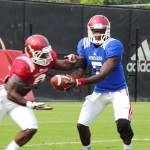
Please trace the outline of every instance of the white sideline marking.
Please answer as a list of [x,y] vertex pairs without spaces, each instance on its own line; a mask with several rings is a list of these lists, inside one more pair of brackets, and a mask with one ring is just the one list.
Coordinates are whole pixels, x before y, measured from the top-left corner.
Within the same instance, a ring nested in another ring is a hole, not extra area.
[[[57,145],[70,144],[79,144],[82,142],[63,142],[59,143],[46,143],[42,144],[44,143],[40,144],[35,144],[25,145],[24,148],[25,146],[28,147],[38,146],[47,145]],[[112,142],[118,142],[123,140],[101,140],[99,141],[92,141],[92,143],[99,143]],[[146,138],[144,139],[131,139],[134,141],[150,141],[150,138]],[[0,146],[1,147],[8,147],[6,146]]]
[[[49,143],[39,144],[35,144],[25,145],[28,146],[34,146],[47,145],[57,145],[70,144],[79,144],[82,142],[63,142],[59,143]],[[110,142],[114,142],[123,141],[121,140],[102,140],[98,141],[92,141],[92,143],[101,143]],[[147,139],[131,139],[134,141],[150,141],[150,138],[145,138]]]

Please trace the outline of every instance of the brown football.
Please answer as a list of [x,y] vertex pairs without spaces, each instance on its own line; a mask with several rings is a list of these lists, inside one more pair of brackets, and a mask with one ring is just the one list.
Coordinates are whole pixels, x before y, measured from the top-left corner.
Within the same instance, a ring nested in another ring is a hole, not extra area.
[[68,81],[71,81],[71,78],[67,76],[63,75],[56,75],[52,77],[50,81],[51,85],[56,89],[61,90],[63,90],[67,87],[69,86],[65,83]]

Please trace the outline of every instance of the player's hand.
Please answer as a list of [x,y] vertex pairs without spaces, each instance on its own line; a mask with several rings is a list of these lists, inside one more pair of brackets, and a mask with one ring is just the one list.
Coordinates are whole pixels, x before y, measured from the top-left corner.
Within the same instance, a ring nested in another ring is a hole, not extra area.
[[30,108],[36,109],[36,107],[40,107],[44,105],[44,103],[43,102],[39,103],[35,102],[27,101],[26,106]]
[[74,79],[74,78],[70,76],[71,80],[72,81],[67,81],[66,85],[67,84],[68,85],[66,89],[65,87],[65,91],[69,91],[70,90],[74,87],[84,86],[86,83],[86,82],[85,78]]
[[68,91],[77,86],[77,85],[76,78],[75,80],[72,76],[68,75],[65,75],[67,76],[72,79],[71,80],[71,81],[66,82],[67,86],[68,84],[67,88],[64,89],[64,91]]
[[75,63],[76,61],[79,57],[79,56],[74,54],[70,54],[66,56],[64,56],[64,60],[65,59],[72,63]]

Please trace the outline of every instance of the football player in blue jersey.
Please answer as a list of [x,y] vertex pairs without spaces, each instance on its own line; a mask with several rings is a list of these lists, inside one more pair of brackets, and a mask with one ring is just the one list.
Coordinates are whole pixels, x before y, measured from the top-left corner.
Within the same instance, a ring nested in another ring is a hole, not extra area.
[[[101,15],[94,15],[89,21],[87,25],[88,31],[88,37],[81,39],[78,44],[78,49],[79,59],[76,65],[75,71],[71,75],[73,81],[69,83],[70,87],[65,90],[69,90],[76,86],[82,86],[90,84],[95,84],[94,90],[92,94],[87,96],[83,105],[79,118],[77,126],[79,133],[80,137],[84,150],[92,150],[91,142],[90,138],[91,134],[89,127],[94,120],[100,115],[109,103],[112,103],[114,110],[114,118],[115,116],[117,130],[120,135],[120,137],[123,141],[123,150],[131,150],[132,146],[131,141],[134,134],[131,127],[131,121],[132,109],[129,97],[128,89],[124,74],[122,63],[122,57],[124,49],[122,44],[120,41],[110,37],[110,22],[105,16]],[[92,76],[86,78],[82,78],[86,69],[87,64],[92,68]]]

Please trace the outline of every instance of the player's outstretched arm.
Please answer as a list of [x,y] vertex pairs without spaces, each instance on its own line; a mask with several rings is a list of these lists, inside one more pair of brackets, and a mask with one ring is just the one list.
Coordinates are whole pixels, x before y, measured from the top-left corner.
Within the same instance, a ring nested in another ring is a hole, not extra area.
[[71,80],[74,82],[70,82],[66,83],[68,84],[68,88],[64,89],[67,91],[68,91],[74,87],[83,86],[85,85],[98,83],[104,81],[106,77],[110,74],[115,67],[120,57],[111,57],[113,58],[108,58],[105,62],[100,70],[99,74],[91,76],[87,78],[78,78],[75,80]]
[[[110,74],[115,67],[117,63],[120,58],[119,56],[117,57],[112,57],[107,59],[100,70],[99,74],[95,75],[92,76],[87,78],[83,79],[84,81],[84,85],[91,84],[99,83],[100,82],[104,81],[106,77]],[[77,83],[77,86],[81,86],[83,85],[79,83],[78,85]],[[80,80],[76,82],[80,82],[81,79],[78,79]]]
[[92,77],[84,78],[76,79],[76,84],[77,86],[81,86],[89,84],[93,84],[98,83],[104,81],[106,77],[110,74],[115,67],[117,63],[120,58],[119,56],[117,57],[112,57],[107,59],[100,70],[99,74],[91,76]]
[[78,56],[74,54],[70,54],[66,56],[63,57],[66,59],[62,60],[56,60],[56,61],[52,68],[54,69],[61,70],[71,70],[75,65],[76,61],[78,58]]

